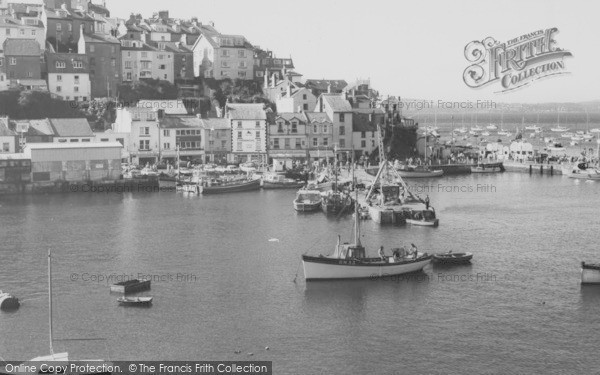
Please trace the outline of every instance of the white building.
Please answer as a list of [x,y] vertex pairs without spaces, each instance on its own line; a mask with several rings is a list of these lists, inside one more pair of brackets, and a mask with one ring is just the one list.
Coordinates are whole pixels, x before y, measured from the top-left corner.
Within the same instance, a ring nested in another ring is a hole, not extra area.
[[239,163],[251,160],[261,160],[266,163],[267,143],[267,132],[266,113],[262,104],[227,104],[226,109],[226,118],[230,121],[232,137],[231,143],[232,149],[232,153]]

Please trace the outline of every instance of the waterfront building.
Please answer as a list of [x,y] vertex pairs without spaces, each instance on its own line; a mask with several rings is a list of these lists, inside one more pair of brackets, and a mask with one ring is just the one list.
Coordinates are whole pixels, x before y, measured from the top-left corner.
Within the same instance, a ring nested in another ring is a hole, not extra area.
[[141,79],[150,78],[169,81],[170,83],[174,83],[174,51],[166,46],[166,42],[148,43],[145,42],[146,34],[143,32],[141,41],[131,40],[122,40],[122,74],[124,82],[136,82]]
[[10,125],[11,129],[16,132],[19,137],[19,150],[21,150],[24,145],[28,143],[49,143],[53,142],[54,135],[54,131],[48,119],[37,119],[35,120],[11,120]]
[[15,83],[19,79],[41,79],[41,50],[38,42],[34,39],[6,39],[3,45],[5,70],[7,78]]
[[85,143],[94,141],[94,134],[89,123],[86,118],[64,118],[60,119],[47,119],[52,129],[54,135],[53,140],[54,143],[78,143],[80,142]]
[[78,46],[78,53],[87,55],[89,59],[89,63],[90,69],[89,73],[91,85],[91,96],[94,98],[116,96],[117,92],[117,86],[122,82],[121,57],[121,45],[118,39],[112,36],[103,34],[89,34],[81,33]]
[[79,101],[88,101],[91,97],[91,84],[89,74],[89,58],[85,55],[74,53],[56,53],[51,45],[49,45],[46,54],[46,58],[48,75],[47,79],[48,87],[48,91],[55,97],[66,100]]
[[348,152],[352,150],[352,142],[353,110],[349,102],[345,99],[343,94],[321,94],[318,99],[315,112],[321,112],[326,113],[333,124],[333,146],[344,155],[349,156]]
[[330,162],[332,162],[334,158],[334,147],[333,134],[334,128],[332,120],[326,112],[303,112],[307,119],[307,145],[309,152],[309,156],[311,160],[324,160]]
[[361,109],[355,108],[353,109],[352,124],[352,143],[356,156],[360,157],[363,155],[368,156],[378,148],[379,137],[378,132],[378,125],[384,125],[385,121],[385,114],[383,110],[373,108]]
[[[280,112],[276,115],[275,122],[269,125],[269,159],[285,159],[287,168],[291,166],[292,161],[297,160],[303,162],[309,160],[309,142],[307,129],[308,119],[304,113],[289,113]],[[268,164],[273,164],[270,160]]]
[[248,42],[244,36],[238,35],[230,35],[207,31],[203,29],[201,34],[192,47],[194,54],[194,73],[195,77],[212,78],[219,80],[228,78],[231,79],[253,80],[254,74],[254,50],[252,45]]
[[205,119],[201,119],[203,133],[202,134],[202,147],[205,151],[206,158],[206,162],[217,163],[222,164],[233,160],[231,153],[232,151],[231,145],[232,137],[232,131],[230,121],[225,118],[209,118]]
[[168,115],[160,118],[160,131],[161,141],[160,158],[175,161],[178,151],[180,160],[189,160],[204,161],[204,149],[202,141],[203,125],[200,118],[193,116],[179,116]]
[[114,143],[116,142],[120,143],[123,147],[121,151],[121,159],[124,161],[128,161],[130,156],[126,146],[129,144],[129,140],[130,134],[128,133],[119,133],[115,132],[111,129],[101,132],[94,132],[94,138],[96,142],[110,142]]
[[8,117],[0,117],[0,153],[4,154],[9,153],[16,153],[18,149],[18,136],[16,132],[12,130],[9,125],[9,121]]
[[81,183],[89,181],[115,181],[121,179],[121,153],[122,145],[118,143],[107,142],[105,143],[96,142],[87,144],[77,143],[42,143],[26,145],[23,155],[31,160],[31,179],[34,190],[42,188],[54,188],[63,183]]
[[266,162],[267,156],[267,126],[266,122],[267,118],[263,104],[228,104],[226,106],[226,112],[225,117],[230,121],[232,153],[236,161],[240,163],[253,160],[258,160],[262,162]]
[[13,87],[17,87],[23,90],[28,90],[48,92],[48,86],[46,80],[42,79],[18,79]]
[[293,112],[312,111],[316,107],[317,99],[314,95],[311,90],[303,87],[292,89],[292,84],[288,82],[288,88],[276,101],[276,105],[278,112]]

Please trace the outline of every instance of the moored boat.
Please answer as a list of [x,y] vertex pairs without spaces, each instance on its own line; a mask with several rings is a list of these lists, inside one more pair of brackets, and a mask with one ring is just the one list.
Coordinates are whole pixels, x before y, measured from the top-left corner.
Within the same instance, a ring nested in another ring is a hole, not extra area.
[[210,185],[206,184],[201,186],[200,189],[201,194],[221,194],[239,192],[251,191],[260,189],[260,179],[253,179],[251,180],[239,180],[227,181],[219,183],[220,184]]
[[399,175],[404,178],[428,178],[439,177],[443,175],[443,170],[433,170],[426,166],[413,166],[410,165],[406,166],[402,166],[397,169]]
[[302,189],[297,192],[297,196],[293,202],[294,210],[302,212],[311,212],[318,211],[321,207],[322,197],[320,192],[316,190],[310,190]]
[[339,236],[333,254],[316,256],[302,255],[302,262],[306,281],[321,280],[373,278],[422,271],[424,267],[430,264],[432,257],[426,253],[420,253],[415,249],[411,255],[400,249],[393,249],[393,256],[385,256],[382,246],[378,257],[367,257],[365,247],[361,244],[360,225],[358,208],[355,206],[354,223],[354,242],[342,244]]
[[497,173],[502,172],[502,167],[496,164],[492,164],[488,165],[484,163],[481,163],[471,167],[471,173]]
[[401,207],[406,223],[417,226],[423,226],[436,227],[439,225],[439,221],[436,217],[435,209],[427,204],[417,200],[413,200],[405,202]]
[[600,284],[600,263],[594,264],[583,262],[581,264],[581,284]]
[[322,193],[322,198],[321,207],[323,211],[327,214],[339,214],[346,210],[350,210],[353,206],[353,201],[350,196],[345,193],[332,190],[326,193]]
[[293,179],[287,178],[283,175],[275,174],[267,174],[263,176],[262,185],[263,189],[296,189],[301,188],[304,184],[304,182]]
[[142,291],[150,289],[151,285],[151,280],[147,279],[133,279],[129,280],[120,282],[111,285],[110,290],[111,292],[128,294],[126,293],[133,293]]
[[468,252],[462,253],[454,253],[450,251],[446,253],[434,254],[433,257],[433,262],[441,264],[461,264],[470,263],[473,256],[473,254]]
[[120,305],[129,306],[149,306],[151,303],[152,305],[153,297],[119,297],[117,300]]

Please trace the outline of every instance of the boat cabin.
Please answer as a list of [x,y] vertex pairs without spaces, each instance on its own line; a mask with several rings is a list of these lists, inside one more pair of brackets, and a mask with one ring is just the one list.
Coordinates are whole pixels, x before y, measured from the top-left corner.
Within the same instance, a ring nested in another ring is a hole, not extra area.
[[365,248],[362,246],[354,244],[350,244],[344,243],[346,244],[338,245],[334,254],[334,258],[339,259],[354,259],[358,258],[359,259],[366,258],[365,253]]

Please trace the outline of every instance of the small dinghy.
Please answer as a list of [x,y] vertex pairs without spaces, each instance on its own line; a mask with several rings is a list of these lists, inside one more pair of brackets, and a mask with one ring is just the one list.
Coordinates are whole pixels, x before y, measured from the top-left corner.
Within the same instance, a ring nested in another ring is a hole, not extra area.
[[450,251],[446,253],[436,254],[433,255],[433,262],[440,264],[459,264],[470,263],[471,259],[472,259],[473,255],[472,253],[454,253]]
[[152,302],[153,298],[151,297],[121,297],[116,300],[118,301],[120,305],[131,306],[149,306]]
[[12,311],[18,309],[20,305],[19,299],[11,295],[0,290],[0,310],[7,311]]

